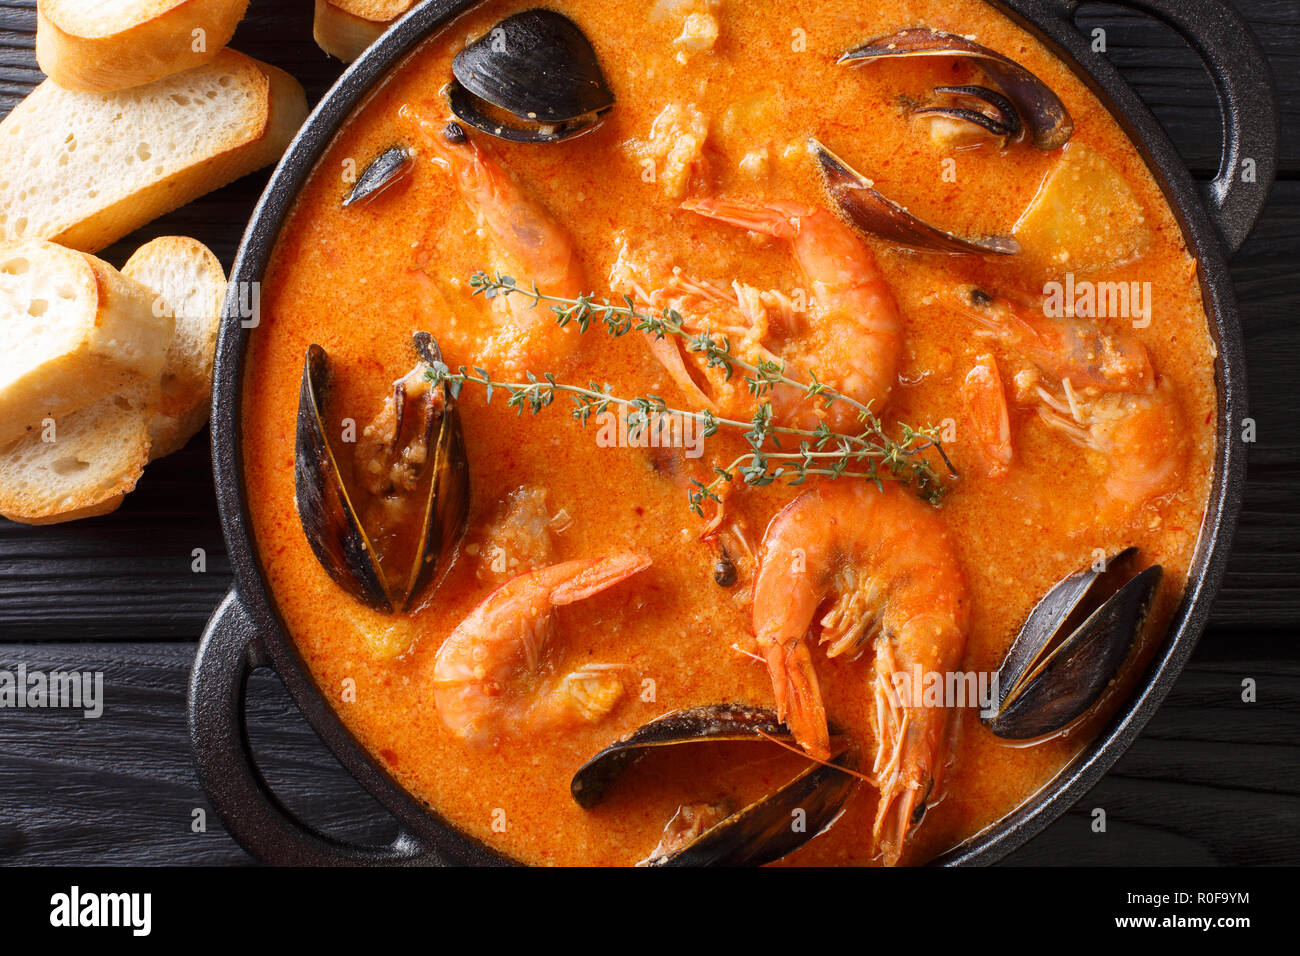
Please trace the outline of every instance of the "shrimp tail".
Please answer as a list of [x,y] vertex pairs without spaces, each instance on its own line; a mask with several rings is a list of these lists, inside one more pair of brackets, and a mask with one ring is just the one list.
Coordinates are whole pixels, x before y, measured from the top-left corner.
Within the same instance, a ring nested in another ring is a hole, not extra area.
[[799,640],[787,645],[772,640],[764,649],[764,656],[772,680],[779,718],[787,724],[797,741],[812,758],[825,761],[830,758],[830,744],[827,718],[809,647],[805,641]]
[[773,669],[775,656],[780,656],[779,666],[785,677],[784,682],[771,682],[776,692],[777,715],[787,723],[794,736],[814,760],[829,760],[831,756],[831,733],[827,727],[826,709],[813,665],[813,654],[804,640],[786,650],[768,648],[767,659],[768,670]]
[[799,217],[773,203],[763,204],[739,199],[711,197],[688,199],[682,203],[681,208],[708,218],[786,241],[792,241],[799,236]]

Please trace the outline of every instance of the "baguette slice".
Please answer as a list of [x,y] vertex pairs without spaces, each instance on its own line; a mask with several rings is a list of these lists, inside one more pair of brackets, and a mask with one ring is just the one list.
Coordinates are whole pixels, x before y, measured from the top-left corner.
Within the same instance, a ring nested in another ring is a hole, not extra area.
[[174,328],[172,317],[154,311],[154,294],[95,257],[40,241],[0,244],[0,448],[39,428],[46,419],[56,419],[140,381],[156,382],[161,376]]
[[419,0],[315,0],[314,37],[318,46],[327,53],[345,62],[350,62],[356,59],[372,44],[399,18],[412,8]]
[[44,81],[0,123],[0,241],[28,238],[48,239],[92,253],[157,217],[278,159],[307,115],[306,97],[299,83],[283,71],[225,49],[211,63],[131,90],[107,94],[76,93]]
[[150,423],[151,460],[179,451],[209,420],[214,355],[227,284],[225,273],[217,257],[203,244],[188,237],[161,237],[140,248],[123,267],[123,274],[156,292],[159,309],[174,317],[177,326],[163,368],[159,406]]
[[30,434],[0,453],[0,515],[21,523],[37,525],[55,524],[106,514],[118,508],[127,494],[134,489],[149,459],[149,423],[158,387],[141,383],[56,420],[52,436],[37,431]]
[[208,63],[226,46],[247,10],[247,0],[84,0],[38,0],[36,51],[40,68],[62,88],[83,92],[111,92],[140,85]]

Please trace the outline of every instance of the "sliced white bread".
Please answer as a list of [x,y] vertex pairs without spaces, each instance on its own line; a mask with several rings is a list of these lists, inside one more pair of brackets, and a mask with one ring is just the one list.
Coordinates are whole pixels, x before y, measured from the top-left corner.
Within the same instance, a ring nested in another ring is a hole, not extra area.
[[278,160],[306,116],[308,107],[301,85],[284,71],[225,49],[210,63],[128,91],[102,94],[70,92],[46,80],[0,123],[0,241],[28,238],[48,239],[89,252],[97,251],[142,225],[235,179]]
[[21,523],[39,525],[54,524],[106,514],[116,509],[137,483],[149,459],[149,420],[157,397],[156,385],[139,384],[55,420],[52,428],[31,433],[0,453],[0,515]]
[[158,408],[150,422],[151,460],[176,452],[206,424],[209,416],[214,354],[227,283],[225,273],[217,257],[203,244],[188,237],[161,237],[140,248],[123,267],[123,274],[158,293],[157,306],[175,319],[176,327],[163,370]]
[[139,382],[154,383],[160,380],[173,332],[174,319],[154,308],[155,295],[97,258],[43,241],[0,244],[0,448],[40,428],[47,419],[56,419]]
[[416,4],[419,0],[315,0],[314,37],[318,45],[327,53],[345,62],[350,62],[356,59],[398,19]]
[[54,82],[68,90],[87,92],[111,92],[144,84],[208,63],[226,46],[246,11],[249,0],[42,0],[38,0],[36,49],[39,66]]

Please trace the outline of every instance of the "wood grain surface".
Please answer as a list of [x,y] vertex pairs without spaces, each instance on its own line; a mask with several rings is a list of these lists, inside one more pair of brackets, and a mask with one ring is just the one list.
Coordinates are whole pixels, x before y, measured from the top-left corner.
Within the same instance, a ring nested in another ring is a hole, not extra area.
[[[1247,345],[1252,414],[1258,424],[1243,519],[1211,627],[1169,698],[1137,743],[1085,800],[1007,861],[1013,864],[1255,864],[1300,862],[1300,509],[1300,412],[1296,397],[1300,334],[1300,5],[1294,0],[1234,0],[1270,56],[1282,105],[1281,174],[1262,222],[1232,265]],[[190,761],[183,706],[194,642],[229,584],[229,568],[217,519],[205,432],[180,453],[151,465],[135,494],[112,516],[62,527],[33,529],[0,521],[0,667],[103,671],[106,712],[95,721],[64,711],[0,710],[0,863],[248,863],[211,813],[202,832],[194,830],[194,812],[205,807]],[[1113,6],[1087,5],[1078,19],[1082,30],[1105,29],[1108,56],[1156,113],[1195,175],[1206,180],[1217,170],[1221,125],[1214,89],[1194,53],[1165,26]],[[250,735],[265,775],[289,807],[333,835],[365,841],[388,840],[394,824],[316,740],[275,678],[265,674],[250,686]],[[311,42],[311,0],[254,0],[232,46],[285,68],[301,79],[314,103],[342,70]],[[155,222],[103,254],[119,266],[145,240],[163,234],[190,234],[209,244],[228,267],[267,174],[241,180]],[[0,0],[0,114],[5,113],[42,79],[34,58],[35,3]],[[1240,690],[1246,677],[1258,682],[1258,702],[1242,703]],[[1094,807],[1107,811],[1107,833],[1091,832]],[[192,571],[196,548],[207,562],[203,574]]]

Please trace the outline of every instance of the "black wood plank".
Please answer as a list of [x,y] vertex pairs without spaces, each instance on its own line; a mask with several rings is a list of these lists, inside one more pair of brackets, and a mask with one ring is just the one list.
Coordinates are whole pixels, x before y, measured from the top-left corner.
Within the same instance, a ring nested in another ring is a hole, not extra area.
[[132,640],[150,639],[194,640],[230,583],[229,566],[216,512],[206,430],[182,452],[151,464],[136,491],[128,496],[120,511],[102,518],[46,528],[29,528],[0,520],[0,641],[101,639]]
[[[1119,69],[1164,126],[1190,168],[1199,178],[1211,178],[1218,170],[1222,127],[1214,87],[1197,55],[1170,27],[1139,13],[1108,4],[1085,3],[1075,21],[1084,34],[1093,38],[1095,29],[1105,30],[1106,58]],[[1272,65],[1282,110],[1282,146],[1279,166],[1286,178],[1300,173],[1300,21],[1294,0],[1236,0],[1231,4],[1250,22]]]
[[[248,856],[226,835],[219,819],[208,809],[192,766],[185,719],[185,694],[194,647],[187,644],[158,643],[113,645],[47,645],[36,651],[8,647],[0,652],[0,669],[13,670],[22,662],[30,669],[100,671],[104,673],[104,712],[99,719],[85,719],[79,712],[56,710],[0,710],[0,863],[54,864],[248,863]],[[248,697],[250,737],[265,775],[287,806],[328,834],[358,842],[387,843],[396,834],[395,824],[322,747],[274,676],[264,673],[251,678]],[[195,809],[206,812],[206,831],[193,831]]]
[[1300,481],[1300,451],[1293,370],[1300,361],[1300,323],[1296,322],[1300,293],[1293,267],[1300,258],[1300,181],[1278,182],[1262,222],[1231,265],[1246,343],[1251,415],[1257,423],[1259,440],[1248,448],[1249,474],[1243,514],[1224,587],[1215,608],[1214,625],[1228,627],[1248,624],[1259,627],[1294,628],[1300,619],[1300,506],[1295,489]]
[[[1111,774],[1075,808],[1007,861],[1013,864],[1077,864],[1122,865],[1297,862],[1300,826],[1300,664],[1276,665],[1266,642],[1247,634],[1236,634],[1237,660],[1200,662],[1188,668],[1144,734]],[[184,698],[193,647],[184,643],[106,645],[90,644],[0,648],[0,668],[100,670],[105,674],[105,710],[97,721],[66,711],[0,710],[0,863],[229,863],[246,859],[210,813],[207,833],[191,833],[193,810],[206,806],[192,769],[185,730]],[[258,761],[277,794],[296,813],[339,838],[377,843],[391,839],[396,829],[381,807],[360,789],[314,737],[275,677],[254,675],[249,692],[250,731]],[[1244,704],[1240,698],[1242,677],[1258,680],[1258,703]],[[1107,811],[1107,832],[1092,833],[1093,808]]]
[[[1212,649],[1202,646],[1140,738],[1101,782],[1069,812],[1007,862],[1020,865],[1052,865],[1068,859],[1077,865],[1295,865],[1300,859],[1300,661],[1279,661],[1275,641],[1253,634],[1224,631]],[[1256,680],[1257,703],[1241,701],[1243,679]],[[1093,832],[1094,809],[1106,811],[1106,833]]]

